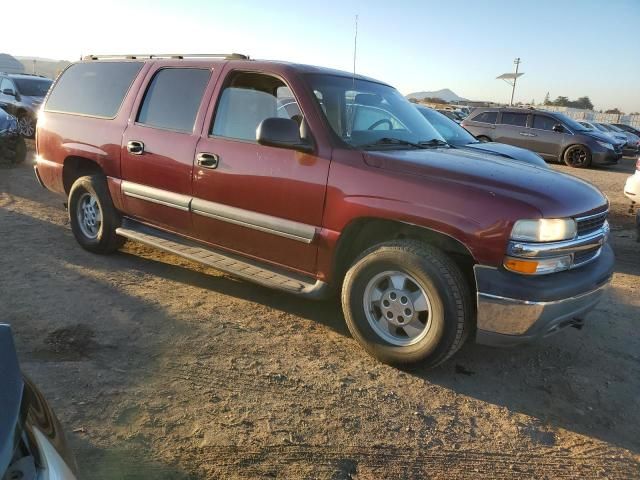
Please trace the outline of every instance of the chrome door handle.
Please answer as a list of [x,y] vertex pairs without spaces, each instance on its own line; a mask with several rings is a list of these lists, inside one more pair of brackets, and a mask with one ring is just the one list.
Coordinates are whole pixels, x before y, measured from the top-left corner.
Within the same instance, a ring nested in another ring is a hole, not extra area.
[[217,169],[219,162],[219,155],[215,154],[203,152],[197,155],[196,160],[197,165],[204,168],[213,169]]
[[135,155],[142,155],[144,152],[144,143],[140,141],[132,140],[127,143],[127,151],[132,154]]

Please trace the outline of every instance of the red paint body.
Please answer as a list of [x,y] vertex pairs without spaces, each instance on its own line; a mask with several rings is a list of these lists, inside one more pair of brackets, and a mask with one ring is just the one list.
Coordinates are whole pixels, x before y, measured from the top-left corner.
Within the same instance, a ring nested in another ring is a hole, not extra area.
[[[484,158],[453,149],[369,152],[344,147],[333,135],[305,78],[305,73],[324,73],[324,69],[283,63],[237,60],[147,60],[133,83],[115,119],[104,119],[45,112],[37,122],[38,171],[44,184],[53,191],[64,193],[63,166],[70,157],[83,157],[96,163],[107,176],[115,205],[124,214],[182,235],[331,282],[337,245],[346,227],[358,219],[388,219],[444,233],[466,246],[477,264],[501,266],[511,228],[516,219],[576,216],[603,207],[603,195],[593,186],[568,176],[488,156]],[[308,124],[316,147],[310,153],[265,146],[256,143],[209,136],[217,100],[227,75],[233,71],[257,71],[282,78],[292,90]],[[170,66],[208,68],[212,72],[191,135],[136,124],[135,119],[147,85],[157,69]],[[123,180],[316,227],[317,236],[310,244],[122,195],[120,186]],[[220,158],[219,167],[213,171],[198,167],[193,159],[201,152],[216,153]],[[129,139],[145,142],[144,155],[130,155],[125,148]]]

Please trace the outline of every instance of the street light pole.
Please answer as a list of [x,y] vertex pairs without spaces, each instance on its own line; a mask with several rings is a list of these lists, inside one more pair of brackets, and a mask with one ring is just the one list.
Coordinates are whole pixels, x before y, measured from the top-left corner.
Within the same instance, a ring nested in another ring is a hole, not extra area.
[[516,85],[518,74],[519,65],[521,61],[520,57],[518,57],[514,60],[515,68],[515,74],[513,80],[512,93],[510,102],[510,106],[514,105],[513,104],[514,97]]

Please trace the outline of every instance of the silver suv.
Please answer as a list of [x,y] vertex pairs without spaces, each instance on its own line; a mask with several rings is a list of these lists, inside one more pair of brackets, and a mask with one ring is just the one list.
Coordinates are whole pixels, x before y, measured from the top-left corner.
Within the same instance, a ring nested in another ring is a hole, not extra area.
[[0,72],[0,107],[18,119],[18,124],[20,132],[24,137],[30,138],[34,137],[37,113],[53,81],[49,79],[35,75],[21,74],[9,74]]

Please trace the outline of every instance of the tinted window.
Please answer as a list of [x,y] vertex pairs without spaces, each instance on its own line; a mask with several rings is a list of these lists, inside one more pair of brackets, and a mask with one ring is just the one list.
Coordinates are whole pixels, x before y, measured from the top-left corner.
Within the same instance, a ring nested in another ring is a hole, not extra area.
[[238,73],[231,76],[220,97],[211,134],[218,136],[250,141],[256,141],[256,131],[259,124],[267,118],[275,117],[295,119],[300,125],[302,121],[302,114],[291,92],[280,79],[268,75],[251,73]]
[[502,112],[502,118],[501,123],[504,124],[518,126],[526,126],[527,114],[522,113],[518,113]]
[[483,112],[470,119],[473,121],[492,124],[495,124],[497,120],[497,112]]
[[50,87],[53,82],[49,79],[35,78],[14,78],[18,91],[23,95],[28,96],[45,97]]
[[533,122],[533,128],[537,129],[548,130],[552,130],[554,125],[560,122],[555,119],[551,117],[539,115],[535,115]]
[[9,89],[13,91],[15,90],[14,86],[9,80],[5,78],[0,82],[0,92],[4,91],[5,89]]
[[197,114],[210,74],[209,70],[188,68],[169,68],[159,70],[154,76],[147,90],[137,118],[137,122],[145,125],[184,132],[192,132]]
[[142,62],[88,62],[71,65],[61,76],[49,96],[45,110],[111,118],[116,115],[133,80],[142,67]]
[[426,107],[419,106],[417,107],[420,112],[433,126],[449,144],[459,146],[477,142],[475,138],[462,127],[454,121],[442,114]]

